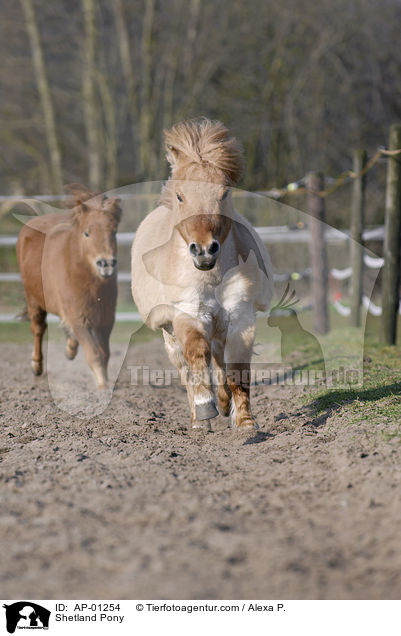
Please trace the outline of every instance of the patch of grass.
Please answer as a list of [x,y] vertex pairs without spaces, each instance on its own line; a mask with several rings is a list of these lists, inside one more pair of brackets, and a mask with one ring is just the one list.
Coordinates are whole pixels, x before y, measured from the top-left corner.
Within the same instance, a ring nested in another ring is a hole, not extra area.
[[[127,344],[131,342],[136,344],[150,341],[161,337],[161,333],[152,331],[140,323],[131,322],[123,323],[116,323],[111,334],[111,347],[115,344]],[[0,323],[0,343],[32,344],[33,340],[30,328],[30,323],[26,321],[11,323]],[[50,328],[51,330],[51,339],[62,342],[65,338],[64,331],[53,323]]]
[[[378,415],[385,416],[392,415],[398,412],[401,417],[401,402],[400,398],[401,390],[401,376],[400,381],[365,389],[352,389],[333,390],[327,389],[314,395],[314,399],[309,405],[316,414],[320,414],[328,409],[333,409],[338,408],[344,405],[352,405],[355,410],[360,409],[362,404],[365,408],[366,403],[375,403],[376,411]],[[396,398],[399,404],[391,404],[392,398]],[[389,403],[383,403],[380,408],[381,400],[387,400]],[[392,413],[391,405],[394,408]]]
[[395,439],[401,443],[401,429],[399,429],[395,431],[381,431],[381,433],[383,440],[387,442]]
[[[396,438],[401,439],[401,392],[401,346],[392,347],[380,345],[370,336],[365,340],[363,375],[363,386],[340,390],[326,389],[320,389],[316,391],[310,391],[303,396],[302,402],[310,411],[314,417],[326,419],[334,414],[342,417],[346,416],[349,424],[366,423],[373,434],[379,433],[387,441]],[[397,429],[392,428],[397,424]]]
[[23,344],[32,342],[32,336],[29,322],[25,321],[20,322],[12,323],[0,323],[0,343],[7,343],[11,342],[16,343]]

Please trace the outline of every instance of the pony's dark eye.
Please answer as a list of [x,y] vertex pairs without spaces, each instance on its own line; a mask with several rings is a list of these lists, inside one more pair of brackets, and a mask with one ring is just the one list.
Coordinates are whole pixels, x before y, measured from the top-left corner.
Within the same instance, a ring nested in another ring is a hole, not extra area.
[[176,193],[177,198],[179,202],[183,202],[183,200],[182,196],[178,193]]
[[229,190],[226,190],[221,198],[222,201],[226,199],[229,193]]
[[89,232],[85,231],[84,230],[84,235],[85,237],[89,237]]

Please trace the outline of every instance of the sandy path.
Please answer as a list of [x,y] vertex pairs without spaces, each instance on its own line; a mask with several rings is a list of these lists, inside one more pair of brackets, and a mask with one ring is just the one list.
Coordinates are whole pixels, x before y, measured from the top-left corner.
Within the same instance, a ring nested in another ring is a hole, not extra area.
[[[299,409],[299,398],[291,388],[256,387],[252,404],[262,431],[240,435],[228,428],[226,420],[215,421],[215,432],[187,431],[188,409],[183,387],[131,387],[129,365],[147,363],[156,367],[167,363],[159,341],[130,347],[111,403],[105,412],[90,419],[78,419],[54,407],[46,377],[34,380],[29,370],[30,346],[2,344],[0,395],[1,439],[0,443],[1,513],[1,597],[6,598],[174,598],[209,599],[260,598],[401,598],[400,523],[401,519],[400,444],[366,436],[363,424],[351,425],[343,415],[312,420],[307,408]],[[80,361],[74,361],[77,379],[86,377]]]

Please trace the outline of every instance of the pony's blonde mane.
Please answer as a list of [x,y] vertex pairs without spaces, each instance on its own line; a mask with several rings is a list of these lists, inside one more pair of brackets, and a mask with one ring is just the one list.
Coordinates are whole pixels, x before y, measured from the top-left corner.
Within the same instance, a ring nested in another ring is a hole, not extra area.
[[[181,122],[173,126],[170,130],[164,131],[167,157],[171,167],[171,179],[182,180],[186,179],[235,185],[241,176],[243,164],[241,146],[234,137],[230,137],[228,129],[219,121],[212,121],[206,118],[201,118]],[[171,181],[166,184],[162,194],[162,202],[168,205],[170,194]]]

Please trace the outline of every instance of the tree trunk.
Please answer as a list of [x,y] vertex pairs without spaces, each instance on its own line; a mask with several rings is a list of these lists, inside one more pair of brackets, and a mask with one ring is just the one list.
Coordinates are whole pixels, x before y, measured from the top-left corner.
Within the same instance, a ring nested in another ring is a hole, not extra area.
[[198,23],[200,12],[201,4],[200,0],[191,0],[189,4],[188,19],[187,38],[184,55],[183,68],[184,75],[186,79],[191,75],[192,66],[194,57],[194,47],[196,39]]
[[152,52],[152,31],[154,12],[154,0],[145,0],[145,10],[143,22],[143,26],[141,46],[142,60],[141,107],[139,119],[141,176],[151,177],[149,173],[151,158],[151,124],[152,120],[151,111],[151,74]]
[[[386,345],[396,345],[397,331],[398,309],[400,301],[399,294],[400,268],[401,209],[401,158],[400,154],[388,157],[386,193],[384,256],[382,291],[382,339]],[[389,150],[394,151],[401,148],[401,125],[395,123],[390,129]]]
[[308,199],[308,208],[310,228],[310,253],[312,274],[311,281],[311,287],[314,311],[314,330],[320,334],[326,334],[329,330],[328,299],[328,276],[327,255],[325,237],[325,206],[324,199],[317,194],[324,189],[324,178],[322,174],[318,173],[309,173],[307,177]]
[[97,73],[97,83],[102,102],[105,124],[105,131],[104,138],[106,173],[105,172],[104,186],[107,191],[117,187],[118,171],[118,167],[117,148],[118,144],[117,139],[117,127],[115,107],[115,103],[105,71]]
[[135,148],[137,144],[136,124],[138,117],[138,106],[136,98],[136,87],[131,55],[129,37],[127,26],[122,3],[122,0],[115,0],[113,2],[118,44],[119,49],[123,76],[126,84],[126,94],[128,98],[128,108],[130,115],[133,147]]
[[[350,325],[357,327],[361,327],[361,306],[362,294],[363,272],[363,241],[362,237],[364,226],[365,206],[366,174],[354,179],[351,209],[351,264],[352,268],[351,289],[351,306]],[[356,174],[360,172],[365,168],[367,159],[367,153],[363,150],[358,150],[354,152],[353,163],[353,169]]]
[[50,169],[52,184],[52,189],[54,193],[61,194],[63,190],[62,168],[60,148],[56,129],[54,108],[48,79],[46,71],[44,57],[39,32],[36,22],[34,8],[31,0],[21,0],[23,10],[25,19],[26,29],[29,37],[34,71],[38,90],[40,97],[44,121],[46,138],[50,157]]
[[95,11],[94,0],[83,0],[83,7],[85,30],[84,49],[83,72],[83,89],[84,117],[86,130],[88,161],[88,179],[89,187],[95,190],[99,190],[101,186],[101,166],[99,145],[98,118],[95,96],[95,62],[96,30]]

